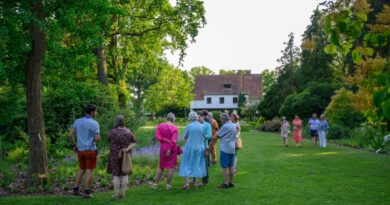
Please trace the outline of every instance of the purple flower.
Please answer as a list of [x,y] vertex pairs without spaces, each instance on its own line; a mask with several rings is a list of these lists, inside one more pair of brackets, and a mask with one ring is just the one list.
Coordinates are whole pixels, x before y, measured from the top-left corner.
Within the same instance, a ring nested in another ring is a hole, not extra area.
[[157,144],[154,145],[146,147],[143,147],[132,152],[134,157],[139,157],[143,156],[150,157],[158,156],[160,151],[159,150],[159,145]]

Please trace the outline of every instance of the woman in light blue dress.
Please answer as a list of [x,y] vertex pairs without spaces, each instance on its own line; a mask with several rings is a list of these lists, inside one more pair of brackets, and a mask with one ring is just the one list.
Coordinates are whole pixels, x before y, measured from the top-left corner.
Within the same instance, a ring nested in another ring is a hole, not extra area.
[[203,125],[198,122],[198,117],[195,112],[191,112],[189,115],[190,120],[193,122],[186,126],[186,128],[184,132],[184,136],[186,140],[186,145],[185,143],[184,151],[179,170],[179,176],[185,177],[186,181],[183,189],[189,190],[190,177],[196,178],[194,184],[196,190],[198,186],[198,182],[197,178],[200,178],[206,176],[206,168],[204,152],[205,150],[205,130]]

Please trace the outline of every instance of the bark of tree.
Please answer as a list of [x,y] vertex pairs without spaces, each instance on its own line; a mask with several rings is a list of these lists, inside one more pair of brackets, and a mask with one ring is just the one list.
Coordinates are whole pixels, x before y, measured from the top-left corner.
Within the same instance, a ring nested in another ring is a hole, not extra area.
[[104,51],[104,47],[102,46],[101,46],[96,49],[95,50],[95,54],[98,59],[97,65],[98,71],[98,77],[99,83],[103,84],[104,85],[108,85],[108,81],[107,66],[106,59]]
[[[41,94],[41,68],[43,63],[46,46],[45,34],[41,25],[33,21],[31,26],[32,48],[28,55],[25,69],[26,79],[27,110],[29,143],[29,151],[30,155],[29,160],[28,183],[32,184],[36,182],[41,182],[46,180],[48,176],[48,169],[46,145],[46,139],[42,105]],[[32,13],[36,15],[39,21],[43,23],[44,15],[43,5],[41,0],[35,0],[32,10]]]

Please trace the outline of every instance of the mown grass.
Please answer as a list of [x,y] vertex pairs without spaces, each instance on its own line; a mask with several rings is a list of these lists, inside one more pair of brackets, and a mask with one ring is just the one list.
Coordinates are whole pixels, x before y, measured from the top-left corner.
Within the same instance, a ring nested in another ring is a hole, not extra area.
[[243,132],[244,149],[238,152],[239,162],[239,172],[236,178],[236,188],[222,190],[215,187],[222,182],[222,174],[219,165],[210,168],[210,184],[198,190],[185,191],[180,189],[185,180],[175,175],[172,190],[165,190],[162,182],[158,190],[151,189],[146,185],[128,190],[126,200],[111,200],[112,193],[95,193],[94,199],[85,199],[68,196],[14,196],[0,198],[0,204],[136,204],[222,204],[226,205],[233,204],[345,204],[390,204],[390,156],[376,155],[370,152],[332,145],[324,149],[312,147],[307,140],[302,148],[294,147],[290,142],[290,147],[286,148],[282,146],[281,138],[274,134],[255,132]]

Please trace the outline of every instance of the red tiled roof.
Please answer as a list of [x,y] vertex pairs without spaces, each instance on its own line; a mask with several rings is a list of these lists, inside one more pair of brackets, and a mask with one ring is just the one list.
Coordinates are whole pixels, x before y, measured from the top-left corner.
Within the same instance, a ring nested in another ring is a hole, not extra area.
[[[234,75],[201,75],[196,78],[194,91],[192,92],[196,95],[195,100],[203,100],[205,95],[238,95],[241,93],[248,94],[250,100],[259,100],[262,95],[262,79],[261,74],[236,74]],[[231,84],[233,88],[229,89],[224,88],[224,84]]]

